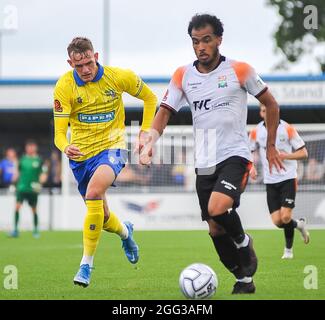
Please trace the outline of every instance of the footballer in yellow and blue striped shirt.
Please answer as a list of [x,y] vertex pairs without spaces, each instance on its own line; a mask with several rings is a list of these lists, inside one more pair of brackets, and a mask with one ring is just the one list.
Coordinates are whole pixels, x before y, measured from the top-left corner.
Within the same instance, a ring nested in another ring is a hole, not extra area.
[[[141,129],[139,135],[140,149],[146,137],[146,133],[150,128],[156,110],[157,98],[147,85],[133,71],[107,66],[103,66],[98,63],[98,53],[94,51],[91,41],[87,38],[77,37],[72,40],[67,49],[69,58],[68,62],[73,69],[62,76],[57,82],[54,93],[54,107],[55,145],[69,157],[70,166],[78,183],[78,188],[85,201],[87,212],[84,223],[83,236],[84,251],[79,270],[74,278],[74,283],[85,287],[89,285],[94,256],[102,230],[118,234],[121,238],[124,251],[130,263],[136,263],[139,258],[139,249],[133,238],[133,225],[129,222],[121,223],[117,216],[109,209],[105,196],[105,192],[113,183],[127,161],[127,155],[126,144],[124,140],[125,120],[125,112],[122,97],[124,91],[144,101],[144,109]],[[69,123],[71,131],[71,140],[67,140],[67,132]]]

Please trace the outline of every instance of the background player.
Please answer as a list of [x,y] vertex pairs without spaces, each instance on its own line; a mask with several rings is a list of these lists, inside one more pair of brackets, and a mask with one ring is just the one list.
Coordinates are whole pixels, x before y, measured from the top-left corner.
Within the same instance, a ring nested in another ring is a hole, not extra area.
[[31,140],[28,140],[25,145],[25,154],[20,158],[18,168],[18,179],[16,187],[16,201],[15,210],[14,229],[10,236],[17,237],[19,236],[18,226],[19,220],[19,211],[25,199],[27,201],[32,210],[33,216],[33,225],[34,223],[33,235],[35,238],[39,238],[38,219],[37,208],[38,196],[41,190],[41,185],[47,180],[47,170],[38,154],[38,147],[35,141]]
[[[77,37],[73,39],[67,49],[69,58],[68,62],[73,69],[62,76],[58,81],[55,88],[54,99],[55,145],[70,158],[70,166],[77,181],[79,191],[85,201],[87,212],[84,223],[83,236],[84,249],[79,270],[74,279],[74,283],[85,287],[89,285],[95,252],[97,247],[102,229],[118,234],[121,238],[125,253],[130,263],[136,263],[139,258],[138,247],[133,238],[133,225],[129,222],[121,223],[117,216],[109,209],[105,197],[105,192],[113,183],[124,166],[128,156],[124,136],[125,122],[125,112],[122,97],[123,91],[144,101],[144,114],[140,133],[139,145],[141,145],[147,131],[150,127],[155,113],[157,101],[156,97],[146,84],[130,70],[125,70],[113,67],[103,66],[98,63],[98,53],[95,53],[91,42],[88,38]],[[71,140],[67,140],[67,131],[69,122],[71,127]]]
[[151,132],[148,142],[142,151],[140,159],[142,164],[150,164],[153,144],[163,132],[172,113],[176,113],[181,108],[183,98],[189,103],[192,112],[195,142],[195,164],[197,177],[196,184],[203,220],[207,221],[211,238],[222,262],[230,272],[234,274],[237,280],[232,293],[255,293],[255,286],[252,278],[257,268],[257,260],[253,247],[251,238],[244,232],[239,215],[236,211],[240,201],[240,196],[246,185],[251,163],[251,157],[246,129],[247,109],[247,92],[253,95],[267,106],[268,120],[268,130],[267,155],[271,169],[276,170],[282,168],[282,162],[275,147],[275,140],[279,109],[276,102],[264,83],[257,75],[252,67],[245,63],[232,60],[223,56],[218,52],[222,41],[223,26],[219,18],[206,14],[194,16],[188,26],[188,30],[197,59],[194,63],[178,68],[174,74],[153,123]]
[[[300,231],[305,243],[309,243],[309,233],[306,229],[306,222],[304,218],[297,220],[292,219],[292,211],[295,206],[295,201],[297,185],[297,160],[307,159],[308,155],[304,142],[293,126],[282,120],[280,120],[277,131],[276,148],[280,151],[280,156],[284,163],[285,170],[270,173],[268,169],[268,162],[266,158],[266,141],[267,135],[266,122],[266,108],[262,103],[260,106],[260,115],[263,120],[250,133],[250,139],[251,151],[254,152],[258,149],[263,168],[264,182],[266,184],[268,208],[271,215],[272,221],[277,227],[284,229],[285,240],[286,244],[282,258],[287,259],[293,258],[293,251],[294,229],[296,228]],[[250,176],[254,181],[257,176],[257,171],[255,166],[253,165],[250,172]]]

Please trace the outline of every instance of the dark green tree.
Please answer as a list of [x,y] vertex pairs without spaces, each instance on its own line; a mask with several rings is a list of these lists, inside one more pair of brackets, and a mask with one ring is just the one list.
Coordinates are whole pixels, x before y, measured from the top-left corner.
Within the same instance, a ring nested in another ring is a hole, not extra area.
[[293,63],[299,60],[300,57],[305,54],[311,54],[312,57],[318,61],[321,70],[325,73],[325,51],[319,55],[313,55],[313,50],[320,45],[325,45],[325,0],[266,0],[269,5],[276,7],[279,14],[283,19],[274,35],[276,46],[278,48],[284,53],[285,57],[275,68],[285,68],[289,62]]

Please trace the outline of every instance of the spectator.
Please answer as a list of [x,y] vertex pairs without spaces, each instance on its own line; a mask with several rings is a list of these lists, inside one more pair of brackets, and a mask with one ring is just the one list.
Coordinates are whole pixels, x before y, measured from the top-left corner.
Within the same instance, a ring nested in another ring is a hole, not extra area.
[[186,166],[183,164],[175,164],[173,168],[172,169],[172,175],[174,184],[178,186],[183,186],[185,185],[186,175]]
[[51,156],[48,165],[49,163],[49,170],[48,181],[47,181],[49,186],[55,188],[61,188],[61,177],[62,169],[60,155],[56,150],[51,151]]
[[18,160],[17,159],[17,155],[15,149],[10,147],[6,150],[5,154],[5,158],[0,161],[0,186],[6,188],[13,184],[15,182],[16,182],[18,176],[17,165]]
[[195,177],[196,179],[195,172],[194,163],[192,163],[192,154],[190,154],[184,149],[183,148],[182,152],[177,153],[176,156],[175,162],[171,172],[173,180],[173,184],[175,185],[184,187],[186,191],[192,191],[194,190],[193,186],[195,185]]

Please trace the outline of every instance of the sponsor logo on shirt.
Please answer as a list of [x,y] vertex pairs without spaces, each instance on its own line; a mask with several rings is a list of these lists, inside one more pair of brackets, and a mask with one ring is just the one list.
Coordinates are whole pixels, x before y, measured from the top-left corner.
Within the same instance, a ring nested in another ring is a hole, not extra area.
[[85,114],[79,113],[78,115],[78,119],[80,122],[87,123],[100,123],[109,122],[115,119],[115,111],[112,111],[112,112],[97,114]]
[[194,110],[197,111],[197,109],[201,110],[203,107],[205,110],[209,110],[209,107],[207,105],[211,100],[212,99],[208,99],[204,100],[198,101],[193,101]]
[[230,106],[230,103],[228,102],[223,102],[216,105],[214,105],[213,104],[212,109],[215,109],[221,107],[226,107]]
[[190,82],[186,84],[190,87],[192,88],[190,89],[197,89],[198,87],[198,86],[202,85],[202,82],[196,82],[190,83]]
[[205,110],[216,109],[220,107],[226,107],[230,106],[230,103],[228,102],[222,102],[215,105],[209,106],[208,107],[208,103],[212,100],[210,99],[206,99],[208,100],[194,101],[193,102],[194,109],[195,111],[203,109]]

